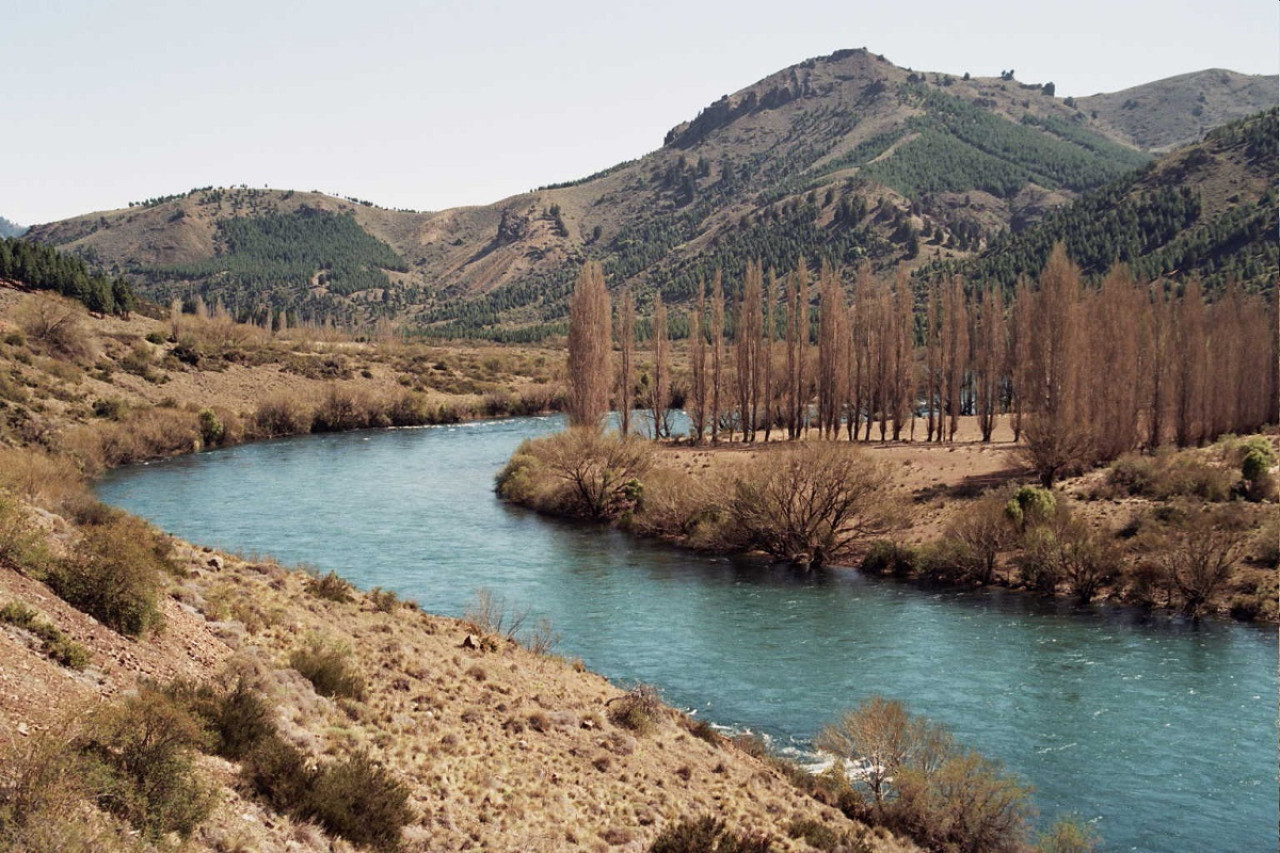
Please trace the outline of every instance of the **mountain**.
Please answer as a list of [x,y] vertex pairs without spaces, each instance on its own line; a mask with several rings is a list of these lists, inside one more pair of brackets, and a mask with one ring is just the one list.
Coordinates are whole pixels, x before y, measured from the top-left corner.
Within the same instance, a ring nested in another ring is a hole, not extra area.
[[0,238],[11,237],[18,237],[24,234],[28,229],[24,226],[20,226],[4,217],[0,217]]
[[1202,139],[1208,131],[1248,114],[1263,110],[1275,104],[1280,79],[1275,76],[1250,76],[1222,69],[1208,70],[1177,76],[1113,93],[1096,95],[1078,99],[1077,106],[1089,114],[1099,127],[1111,133],[1115,138],[1145,150],[1162,151]]
[[[490,205],[426,213],[386,210],[358,200],[291,191],[207,188],[34,228],[31,238],[63,246],[111,272],[125,273],[156,300],[199,295],[245,317],[270,308],[343,322],[367,322],[382,316],[432,326],[438,334],[538,336],[561,321],[578,262],[589,258],[603,261],[612,287],[628,283],[644,302],[658,289],[671,301],[686,300],[717,267],[734,281],[752,257],[778,269],[792,268],[801,257],[850,265],[868,260],[879,268],[968,257],[1008,229],[1024,230],[1044,214],[1145,164],[1151,156],[1107,118],[1105,105],[1094,112],[1054,96],[1052,84],[1024,84],[1012,77],[976,78],[904,69],[860,48],[805,61],[722,98],[667,133],[661,149],[578,181],[549,186]],[[1275,104],[1274,77],[1270,96],[1240,115]]]
[[1280,276],[1280,223],[1276,212],[1280,126],[1276,107],[1211,131],[1202,142],[1181,148],[1144,168],[1047,214],[1040,222],[1019,233],[1000,236],[973,260],[944,266],[964,273],[974,282],[993,281],[1009,288],[1020,274],[1042,268],[1055,242],[1064,242],[1069,255],[1091,276],[1101,276],[1117,259],[1130,265],[1135,274],[1146,278],[1198,276],[1210,290],[1235,279],[1248,287],[1273,287]]

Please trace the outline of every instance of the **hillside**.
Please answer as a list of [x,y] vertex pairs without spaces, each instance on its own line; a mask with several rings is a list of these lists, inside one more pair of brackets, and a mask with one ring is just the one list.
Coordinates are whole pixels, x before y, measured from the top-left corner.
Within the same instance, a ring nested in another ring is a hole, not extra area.
[[1010,288],[1020,274],[1043,267],[1055,242],[1064,242],[1071,257],[1091,276],[1101,276],[1118,260],[1129,264],[1137,275],[1145,278],[1198,276],[1212,290],[1234,278],[1249,287],[1273,288],[1280,273],[1280,244],[1277,217],[1277,109],[1272,109],[1211,131],[1204,141],[1173,152],[1140,171],[1112,183],[1046,215],[1040,222],[1022,232],[1003,235],[972,261],[943,265],[943,269],[964,271],[971,279],[993,281]]
[[[773,851],[806,850],[805,830],[886,853],[918,849],[880,829],[871,831],[815,797],[788,768],[655,701],[628,712],[628,692],[552,652],[553,637],[521,633],[518,642],[499,624],[511,614],[479,608],[469,622],[430,615],[388,592],[358,592],[336,577],[322,578],[263,559],[218,553],[177,541],[93,500],[82,471],[270,435],[371,425],[357,418],[383,400],[412,400],[424,423],[502,412],[489,406],[498,399],[531,399],[553,371],[545,354],[510,348],[434,347],[273,336],[220,319],[92,316],[77,302],[0,283],[0,850],[103,852],[177,849],[175,832],[190,837],[181,850],[344,851],[359,849],[448,850],[644,850],[660,832],[708,814],[725,819],[733,832],[771,838]],[[152,773],[113,760],[135,731],[161,732],[170,749]],[[319,792],[343,772],[360,781],[323,802],[299,805],[297,782]],[[226,739],[226,719],[238,737],[259,738],[257,750],[236,752]],[[44,334],[50,312],[58,312],[60,334]],[[101,569],[112,582],[74,584]],[[386,804],[401,792],[407,812]],[[334,687],[324,672],[348,679]]]
[[[207,188],[34,228],[30,238],[75,251],[108,271],[126,273],[156,300],[200,296],[241,316],[287,311],[297,318],[359,324],[385,317],[433,328],[436,334],[538,337],[563,323],[565,298],[580,260],[603,260],[612,286],[630,283],[645,302],[659,288],[670,301],[683,301],[718,266],[735,280],[751,257],[782,270],[825,256],[848,266],[868,259],[879,268],[968,256],[1009,227],[1024,228],[1053,208],[1127,173],[1150,159],[1105,112],[1053,96],[1053,86],[1021,83],[1008,74],[996,79],[911,71],[863,50],[846,50],[785,69],[714,103],[667,133],[661,149],[589,177],[481,206],[426,213],[386,210],[362,201],[294,191]],[[1198,120],[1239,117],[1275,103],[1274,78],[1244,78],[1236,99],[1214,96]]]
[[1118,139],[1146,150],[1165,151],[1203,138],[1207,132],[1240,117],[1272,106],[1276,102],[1278,81],[1276,76],[1246,75],[1223,69],[1208,69],[1203,71],[1181,75],[1113,93],[1100,94],[1077,99],[1077,106],[1091,116],[1098,126],[1114,133]]
[[19,225],[1,216],[0,217],[0,238],[21,236],[27,230],[26,226]]

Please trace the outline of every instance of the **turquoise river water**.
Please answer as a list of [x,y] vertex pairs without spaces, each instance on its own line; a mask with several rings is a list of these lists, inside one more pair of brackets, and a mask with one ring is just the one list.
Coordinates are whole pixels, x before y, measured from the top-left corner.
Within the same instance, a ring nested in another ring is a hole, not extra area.
[[657,684],[667,700],[724,726],[761,732],[779,749],[804,755],[818,728],[874,693],[901,699],[1030,781],[1044,822],[1071,811],[1091,822],[1110,851],[1275,851],[1277,846],[1277,631],[1216,621],[1199,624],[1122,608],[1077,606],[1004,591],[933,588],[875,579],[842,568],[804,575],[756,560],[712,558],[643,543],[616,532],[554,522],[500,503],[492,493],[493,476],[522,439],[561,428],[559,418],[527,418],[456,426],[301,437],[187,456],[111,472],[99,487],[99,496],[194,542],[335,570],[363,587],[382,586],[418,600],[429,611],[461,616],[481,587],[552,622],[563,638],[557,650],[620,682]]

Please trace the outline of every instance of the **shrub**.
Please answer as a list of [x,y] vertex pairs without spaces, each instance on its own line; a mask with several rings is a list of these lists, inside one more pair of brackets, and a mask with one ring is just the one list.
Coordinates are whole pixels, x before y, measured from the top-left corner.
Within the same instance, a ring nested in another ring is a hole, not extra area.
[[138,636],[158,624],[161,618],[158,602],[163,573],[175,571],[164,555],[167,546],[143,521],[120,515],[104,524],[84,529],[80,544],[70,556],[56,563],[47,580],[56,593],[73,606],[93,616],[112,629],[130,636]]
[[639,495],[639,485],[652,466],[652,448],[645,442],[634,437],[622,438],[587,428],[576,428],[554,435],[524,442],[497,477],[497,490],[502,497],[545,512],[599,520],[613,519],[635,508]]
[[965,565],[967,573],[972,579],[984,584],[992,581],[1000,552],[1009,546],[1013,538],[1013,532],[1006,509],[1007,502],[1001,494],[993,493],[984,496],[963,512],[948,528],[947,538],[963,545],[967,550],[969,561]]
[[305,583],[305,588],[308,593],[324,600],[340,603],[350,602],[353,597],[351,584],[335,572],[331,571],[325,575],[313,574]]
[[279,394],[264,400],[259,404],[254,416],[254,422],[261,435],[269,437],[304,434],[310,431],[313,418],[312,408],[295,396],[286,394]]
[[363,698],[365,686],[363,676],[352,668],[348,653],[344,649],[326,646],[314,637],[303,647],[293,652],[289,659],[290,666],[311,682],[317,693],[331,698],[342,697],[359,700]]
[[195,770],[194,752],[207,743],[207,735],[192,714],[165,694],[145,686],[136,694],[98,714],[87,733],[78,744],[80,751],[101,769],[102,783],[97,795],[100,806],[124,818],[152,839],[173,832],[187,838],[212,810],[215,801],[212,791]]
[[724,821],[713,816],[708,815],[698,818],[686,818],[667,825],[655,839],[649,848],[650,853],[768,853],[772,848],[772,840],[768,835],[739,833],[727,829]]
[[15,310],[14,318],[27,339],[52,355],[83,362],[92,358],[93,351],[89,336],[83,325],[84,307],[70,300],[46,294],[38,294],[32,296]]
[[374,587],[368,594],[369,600],[379,612],[388,613],[393,613],[400,604],[400,599],[396,592],[392,590],[385,590],[380,587]]
[[818,567],[841,554],[855,538],[889,530],[895,522],[887,492],[889,473],[856,449],[830,443],[808,443],[764,453],[737,481],[730,508],[733,518],[756,548],[801,567]]
[[1227,512],[1200,510],[1191,515],[1184,525],[1169,530],[1157,559],[1169,582],[1177,591],[1182,601],[1183,612],[1197,619],[1207,612],[1216,596],[1224,589],[1244,548],[1245,534],[1234,517]]
[[221,444],[226,434],[226,428],[218,416],[213,410],[206,408],[200,410],[198,414],[199,429],[202,443],[204,447],[214,447]]
[[817,746],[843,760],[858,763],[863,769],[851,784],[868,817],[906,834],[930,849],[977,851],[1013,851],[1022,849],[1030,820],[1029,790],[1003,771],[999,765],[973,752],[959,748],[945,728],[909,713],[902,703],[876,696],[822,730],[817,740]]
[[875,574],[908,575],[916,571],[920,561],[920,555],[910,546],[883,539],[872,542],[868,551],[861,564],[861,569],[864,573]]
[[1099,848],[1100,840],[1090,827],[1076,816],[1058,819],[1039,839],[1037,849],[1043,853],[1095,853]]
[[91,660],[92,656],[88,649],[72,640],[54,625],[45,620],[40,619],[36,611],[16,600],[7,603],[0,611],[0,622],[8,623],[29,631],[40,640],[44,652],[60,664],[76,670],[84,670]]
[[241,769],[241,776],[255,793],[262,798],[274,809],[280,812],[297,814],[303,810],[314,779],[312,771],[308,769],[306,757],[297,748],[286,742],[277,735],[273,735],[256,745],[247,755]]
[[1057,501],[1052,491],[1046,488],[1034,486],[1024,486],[1018,490],[1006,504],[1005,511],[1008,518],[1019,530],[1026,530],[1046,523],[1053,518],[1057,508]]
[[241,760],[258,746],[276,734],[273,712],[259,692],[255,690],[242,678],[238,678],[229,690],[221,690],[212,685],[178,680],[157,689],[200,718],[211,737],[210,745],[217,754],[232,760]]
[[9,853],[121,853],[138,850],[137,841],[129,839],[126,832],[99,812],[85,807],[95,796],[93,784],[97,779],[83,757],[71,747],[63,732],[52,735],[16,740],[0,757],[0,850]]
[[393,850],[398,847],[401,830],[413,817],[408,804],[409,790],[389,772],[365,753],[359,752],[349,758],[313,769],[309,768],[305,756],[296,748],[274,735],[259,744],[247,757],[242,768],[242,776],[253,790],[275,809],[301,819],[314,821],[330,832],[354,843],[378,850]]
[[656,726],[662,706],[658,691],[649,685],[639,685],[625,695],[609,700],[608,718],[615,725],[642,734],[649,732]]
[[378,850],[392,850],[398,847],[402,828],[413,818],[408,804],[409,790],[388,771],[362,750],[347,759],[329,765],[320,771],[307,798],[303,813],[329,831],[354,843]]

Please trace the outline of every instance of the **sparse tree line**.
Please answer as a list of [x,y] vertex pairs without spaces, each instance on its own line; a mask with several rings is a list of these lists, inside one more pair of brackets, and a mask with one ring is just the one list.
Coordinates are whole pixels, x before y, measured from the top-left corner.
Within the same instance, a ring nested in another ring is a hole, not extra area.
[[[775,432],[797,440],[815,431],[825,439],[954,441],[961,415],[975,415],[984,443],[992,440],[997,417],[1005,415],[1043,484],[1133,450],[1202,445],[1223,434],[1249,432],[1278,419],[1280,333],[1274,296],[1230,286],[1210,304],[1194,279],[1181,289],[1135,279],[1123,265],[1115,266],[1098,287],[1086,287],[1081,272],[1059,244],[1036,282],[1023,277],[1008,300],[1001,289],[970,289],[960,276],[915,287],[902,272],[892,283],[877,281],[864,269],[847,288],[839,273],[825,264],[815,278],[802,260],[794,271],[781,276],[750,263],[740,287],[729,289],[717,273],[680,320],[689,330],[687,377],[679,394],[691,422],[692,443],[771,440]],[[586,265],[571,304],[570,341],[571,423],[597,426],[612,403],[623,411],[629,433],[632,400],[650,411],[651,435],[667,436],[674,374],[665,305],[655,302],[647,370],[637,378],[634,301],[626,289],[620,296],[619,321],[615,324],[600,266]],[[620,358],[613,358],[612,328]]]

